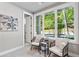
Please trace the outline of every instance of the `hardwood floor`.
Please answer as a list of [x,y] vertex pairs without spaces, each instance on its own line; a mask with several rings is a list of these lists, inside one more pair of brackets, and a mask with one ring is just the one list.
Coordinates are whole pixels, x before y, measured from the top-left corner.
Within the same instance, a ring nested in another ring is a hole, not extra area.
[[26,45],[26,46],[22,48],[11,53],[9,53],[5,55],[1,56],[2,57],[43,57],[43,55],[38,52],[39,51],[35,49],[31,50],[30,48],[31,46],[30,45]]
[[[44,54],[45,53],[42,53],[40,54],[37,49],[32,49],[34,50],[29,49],[32,47],[28,44],[26,46],[20,49],[15,51],[2,56],[0,57],[45,57]],[[50,57],[59,57],[53,54],[51,54]]]

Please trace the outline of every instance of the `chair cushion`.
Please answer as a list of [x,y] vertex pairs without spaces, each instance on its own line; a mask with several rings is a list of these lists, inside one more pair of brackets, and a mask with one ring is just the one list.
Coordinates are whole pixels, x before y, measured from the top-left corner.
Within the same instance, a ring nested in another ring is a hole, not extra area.
[[60,56],[62,56],[62,50],[56,46],[49,48],[49,52],[50,51]]
[[67,45],[67,41],[60,40],[56,40],[56,46],[61,49],[62,49]]
[[39,46],[39,43],[35,42],[30,43],[35,46]]
[[57,46],[61,49],[63,49],[66,45],[66,43],[62,42],[60,46]]

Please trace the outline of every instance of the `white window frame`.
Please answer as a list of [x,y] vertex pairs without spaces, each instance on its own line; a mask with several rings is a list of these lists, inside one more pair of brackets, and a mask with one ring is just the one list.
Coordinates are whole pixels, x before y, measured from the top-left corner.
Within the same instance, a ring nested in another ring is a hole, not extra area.
[[[79,31],[78,26],[78,15],[77,17],[78,13],[78,3],[72,2],[68,2],[70,3],[65,3],[58,6],[56,6],[50,9],[40,12],[35,14],[34,17],[38,16],[39,15],[44,15],[46,13],[53,11],[57,12],[57,10],[62,9],[69,7],[73,7],[74,9],[74,40],[73,41],[77,41],[78,39],[78,29]],[[72,41],[72,40],[65,38],[58,38],[57,35],[58,34],[57,29],[57,14],[55,12],[55,21],[56,19],[55,24],[55,28],[56,26],[55,31],[55,38],[52,39],[65,39],[69,41]],[[36,20],[35,17],[34,20]],[[34,23],[34,25],[35,25],[35,24]],[[43,24],[43,26],[44,26],[44,25]],[[43,35],[44,35],[44,34],[43,33]]]

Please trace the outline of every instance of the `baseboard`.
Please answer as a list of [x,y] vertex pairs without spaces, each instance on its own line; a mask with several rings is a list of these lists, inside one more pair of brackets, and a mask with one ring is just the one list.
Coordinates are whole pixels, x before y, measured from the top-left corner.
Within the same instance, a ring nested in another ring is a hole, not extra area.
[[2,56],[6,54],[10,53],[19,49],[23,47],[23,45],[16,47],[2,52],[0,52],[0,56]]
[[74,57],[79,57],[79,55],[75,53],[69,53],[69,56]]

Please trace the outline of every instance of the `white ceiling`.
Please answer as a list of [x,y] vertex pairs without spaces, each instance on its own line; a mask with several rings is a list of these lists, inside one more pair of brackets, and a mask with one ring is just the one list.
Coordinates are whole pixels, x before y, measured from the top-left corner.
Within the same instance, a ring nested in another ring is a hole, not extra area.
[[55,6],[57,4],[61,4],[61,2],[13,2],[14,5],[15,3],[15,5],[27,10],[28,11],[34,13],[47,9],[50,7]]

